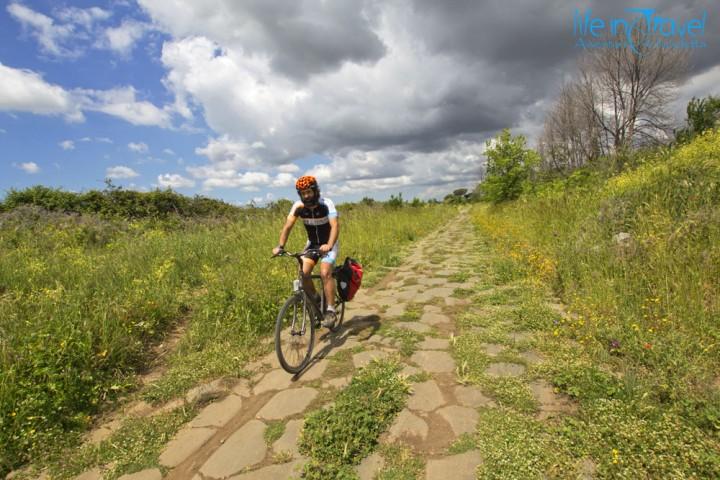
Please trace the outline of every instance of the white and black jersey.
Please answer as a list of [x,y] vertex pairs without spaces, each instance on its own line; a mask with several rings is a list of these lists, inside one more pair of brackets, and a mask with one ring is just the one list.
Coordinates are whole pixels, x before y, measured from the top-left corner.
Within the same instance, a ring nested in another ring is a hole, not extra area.
[[289,215],[301,218],[308,234],[308,240],[315,248],[328,243],[331,229],[329,219],[339,217],[333,202],[329,199],[321,197],[317,207],[313,208],[305,207],[302,201],[296,201],[291,208]]

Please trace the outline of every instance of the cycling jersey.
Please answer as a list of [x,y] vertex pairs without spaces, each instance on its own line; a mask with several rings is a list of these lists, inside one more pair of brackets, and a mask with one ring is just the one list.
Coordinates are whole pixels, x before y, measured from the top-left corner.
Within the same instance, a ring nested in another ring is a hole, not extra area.
[[321,197],[317,207],[311,209],[304,206],[302,201],[296,201],[291,208],[289,215],[301,218],[306,229],[309,243],[313,245],[318,246],[328,243],[331,229],[329,219],[339,217],[333,202],[329,199]]

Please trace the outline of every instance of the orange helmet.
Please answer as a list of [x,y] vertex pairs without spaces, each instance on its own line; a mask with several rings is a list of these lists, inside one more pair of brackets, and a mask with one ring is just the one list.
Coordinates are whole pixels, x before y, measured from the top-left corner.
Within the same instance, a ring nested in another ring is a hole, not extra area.
[[314,176],[306,175],[307,176],[302,176],[297,179],[296,184],[296,189],[298,192],[309,188],[317,188],[318,184],[316,179]]
[[[319,187],[316,178],[313,176],[306,175],[301,177],[297,179],[296,184],[296,190],[301,199],[306,206],[313,206],[318,204],[320,196]],[[301,190],[312,189],[314,194],[312,199],[303,199],[302,197]]]

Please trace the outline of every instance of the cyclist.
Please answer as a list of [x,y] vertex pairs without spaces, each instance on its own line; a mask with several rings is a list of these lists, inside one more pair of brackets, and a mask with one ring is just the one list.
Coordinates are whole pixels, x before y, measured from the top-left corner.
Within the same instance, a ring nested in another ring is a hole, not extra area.
[[308,175],[299,177],[296,182],[296,190],[300,199],[293,204],[280,234],[279,244],[273,249],[274,256],[284,250],[284,246],[298,217],[302,219],[308,235],[308,240],[304,250],[306,252],[311,249],[319,250],[321,254],[314,253],[303,255],[303,286],[306,292],[317,300],[319,298],[310,277],[316,264],[320,258],[320,274],[323,280],[325,297],[327,304],[327,309],[322,323],[324,327],[332,328],[336,322],[335,307],[335,282],[332,274],[338,253],[339,244],[338,239],[339,230],[338,219],[338,214],[333,203],[330,199],[321,197],[319,188],[316,178]]

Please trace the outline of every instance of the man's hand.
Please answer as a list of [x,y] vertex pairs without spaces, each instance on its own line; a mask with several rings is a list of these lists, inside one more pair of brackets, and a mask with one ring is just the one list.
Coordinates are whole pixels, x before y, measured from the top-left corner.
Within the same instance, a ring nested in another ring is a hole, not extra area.
[[284,248],[279,247],[281,246],[275,246],[277,247],[273,248],[273,255],[277,256],[280,253],[284,251]]
[[319,251],[323,254],[324,254],[328,253],[331,249],[331,248],[328,244],[324,244],[319,247]]

